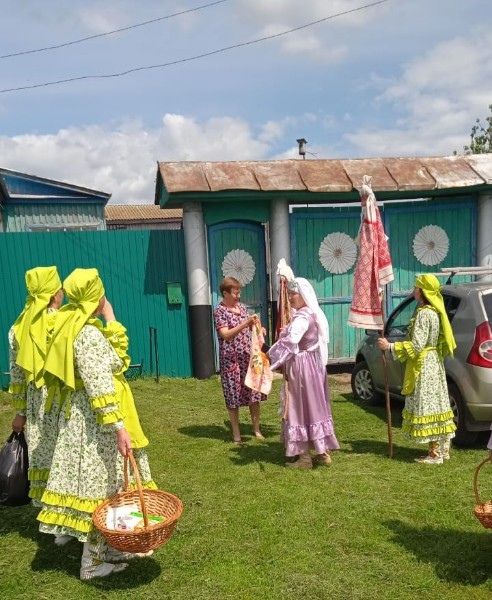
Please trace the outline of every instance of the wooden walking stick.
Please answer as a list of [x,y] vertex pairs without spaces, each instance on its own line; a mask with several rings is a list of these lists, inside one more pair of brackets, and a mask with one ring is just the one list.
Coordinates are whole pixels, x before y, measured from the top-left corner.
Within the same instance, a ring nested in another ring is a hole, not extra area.
[[[382,356],[385,387],[385,395],[386,417],[387,423],[388,445],[388,451],[389,459],[393,457],[392,421],[389,387],[388,368],[386,351],[382,351]],[[385,305],[386,301],[386,296],[385,292],[386,286],[384,286],[381,297],[381,307],[384,326],[383,327],[382,335],[384,338],[384,327],[386,325],[386,309]]]

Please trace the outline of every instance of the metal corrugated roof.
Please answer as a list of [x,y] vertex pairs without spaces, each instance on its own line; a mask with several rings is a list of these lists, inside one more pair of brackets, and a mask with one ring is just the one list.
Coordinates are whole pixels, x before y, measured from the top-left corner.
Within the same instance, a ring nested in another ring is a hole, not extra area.
[[158,162],[158,172],[168,194],[187,192],[214,192],[230,190],[272,191],[349,192],[360,187],[363,175],[373,176],[373,190],[378,191],[421,191],[468,187],[492,183],[492,154],[464,156],[401,158],[389,158],[302,160],[211,162]]
[[105,217],[107,222],[137,221],[142,222],[150,221],[148,222],[182,219],[182,209],[162,209],[158,206],[154,205],[106,205],[105,210]]

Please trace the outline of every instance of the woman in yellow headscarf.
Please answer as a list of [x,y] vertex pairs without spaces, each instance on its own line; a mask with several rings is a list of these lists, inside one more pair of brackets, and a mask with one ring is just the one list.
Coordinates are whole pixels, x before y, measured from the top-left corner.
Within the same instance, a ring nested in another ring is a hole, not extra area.
[[52,411],[46,401],[48,393],[44,380],[43,373],[49,335],[53,329],[54,317],[63,300],[62,284],[55,266],[34,268],[26,271],[25,278],[28,294],[24,308],[9,331],[10,391],[17,413],[12,423],[13,430],[19,432],[26,428],[26,436],[29,449],[29,466],[28,477],[30,481],[29,495],[34,503],[38,505],[47,480],[58,433],[58,412],[54,407]]
[[406,396],[402,428],[405,433],[418,443],[428,443],[428,454],[416,460],[428,464],[442,464],[444,460],[449,459],[450,443],[456,429],[450,404],[443,361],[446,356],[452,355],[456,346],[451,326],[446,313],[438,279],[433,275],[427,274],[416,277],[414,295],[418,305],[409,329],[409,340],[390,344],[385,338],[380,338],[377,344],[382,351],[390,349],[397,359],[406,363],[402,394]]
[[122,486],[123,457],[131,451],[131,438],[125,426],[113,377],[122,367],[123,363],[101,331],[95,316],[103,311],[106,303],[104,287],[96,269],[75,269],[65,280],[63,286],[69,302],[58,312],[45,363],[45,378],[58,384],[62,404],[60,414],[58,439],[46,488],[41,500],[43,507],[38,516],[41,531],[57,535],[72,536],[84,543],[80,575],[83,580],[109,575],[126,567],[126,563],[114,564],[105,561],[108,549],[100,534],[94,530],[91,519],[93,511],[99,503],[118,491]]

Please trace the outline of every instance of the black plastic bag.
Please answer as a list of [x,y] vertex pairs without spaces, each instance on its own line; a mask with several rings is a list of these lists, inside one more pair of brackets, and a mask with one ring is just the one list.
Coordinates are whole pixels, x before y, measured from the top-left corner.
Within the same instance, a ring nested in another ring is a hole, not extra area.
[[28,450],[26,441],[23,433],[12,432],[4,446],[0,451],[0,505],[17,506],[26,504],[30,502],[28,495],[29,490],[28,471]]

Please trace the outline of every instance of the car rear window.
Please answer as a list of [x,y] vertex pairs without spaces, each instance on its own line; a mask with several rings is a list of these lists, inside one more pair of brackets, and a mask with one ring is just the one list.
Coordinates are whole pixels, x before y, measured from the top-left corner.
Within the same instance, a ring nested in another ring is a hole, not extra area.
[[492,325],[492,293],[482,294],[482,300],[489,323],[491,323]]
[[459,306],[461,300],[458,297],[446,294],[443,294],[443,298],[446,312],[451,323],[456,313]]

